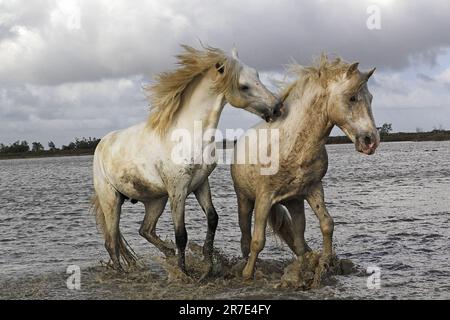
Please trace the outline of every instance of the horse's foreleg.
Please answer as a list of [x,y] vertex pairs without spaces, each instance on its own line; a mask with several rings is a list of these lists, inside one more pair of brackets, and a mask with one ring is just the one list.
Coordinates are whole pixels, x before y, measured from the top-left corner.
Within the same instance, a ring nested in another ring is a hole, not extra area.
[[209,275],[212,271],[213,265],[213,252],[214,240],[219,218],[215,209],[212,202],[211,193],[208,178],[194,193],[207,218],[207,224],[208,228],[203,248],[204,257],[208,264],[208,268],[207,272],[205,276]]
[[255,223],[251,245],[251,252],[249,258],[245,267],[243,271],[243,279],[251,279],[254,274],[255,265],[259,254],[264,247],[266,238],[265,239],[265,234],[267,225],[268,217],[271,209],[272,203],[271,197],[267,195],[264,195],[256,198],[255,211]]
[[289,201],[284,204],[288,210],[290,214],[292,221],[293,239],[293,248],[291,248],[297,256],[301,256],[305,253],[311,250],[307,244],[304,236],[306,224],[304,203],[304,199],[296,199]]
[[140,229],[139,234],[147,240],[158,248],[161,252],[167,256],[175,256],[175,250],[169,246],[157,236],[155,228],[158,220],[163,212],[167,202],[168,197],[163,197],[161,198],[152,200],[144,203],[145,207],[145,216]]
[[329,214],[327,209],[325,205],[324,197],[324,193],[322,183],[320,182],[313,187],[310,191],[306,198],[311,208],[319,219],[321,231],[323,236],[323,252],[322,256],[325,258],[331,258],[332,252],[332,239],[334,228],[334,223],[332,218]]
[[185,260],[185,251],[187,243],[188,238],[187,233],[185,226],[185,205],[187,194],[187,192],[183,190],[180,191],[178,186],[175,191],[170,194],[170,202],[175,233],[175,240],[177,248],[178,254],[178,264],[181,270],[185,273],[187,273],[186,269]]
[[252,238],[251,233],[251,227],[252,215],[254,207],[254,202],[245,197],[244,195],[237,193],[238,204],[238,208],[239,224],[241,232],[241,251],[244,258],[248,258],[250,251],[250,247]]

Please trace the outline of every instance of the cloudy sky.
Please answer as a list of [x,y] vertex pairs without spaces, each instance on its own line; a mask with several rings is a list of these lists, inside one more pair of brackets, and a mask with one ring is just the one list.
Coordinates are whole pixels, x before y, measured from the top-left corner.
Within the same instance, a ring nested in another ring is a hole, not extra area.
[[[293,59],[308,65],[312,57],[324,52],[335,53],[350,61],[360,61],[362,69],[377,66],[377,72],[369,85],[374,97],[373,107],[377,123],[391,122],[395,131],[429,130],[437,127],[450,128],[450,2],[446,0],[425,1],[397,0],[314,0],[307,1],[289,0],[279,1],[257,0],[236,1],[192,0],[84,0],[0,0],[0,142],[9,143],[19,139],[46,143],[51,139],[58,145],[67,143],[77,136],[102,136],[110,131],[129,126],[145,119],[149,109],[142,93],[142,85],[149,82],[154,74],[174,67],[173,56],[180,51],[179,43],[197,46],[199,39],[208,44],[228,50],[236,45],[244,62],[259,69],[266,84],[273,89],[273,80],[283,76],[283,65]],[[227,106],[219,127],[247,127],[258,121],[254,116]],[[366,22],[374,20],[372,4],[380,13],[380,29],[369,29]]]

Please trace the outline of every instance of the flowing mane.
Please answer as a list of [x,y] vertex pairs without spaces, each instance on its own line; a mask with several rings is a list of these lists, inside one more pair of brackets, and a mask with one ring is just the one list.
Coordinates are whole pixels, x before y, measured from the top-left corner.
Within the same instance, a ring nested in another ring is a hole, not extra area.
[[227,56],[224,52],[217,48],[207,47],[202,50],[198,50],[186,45],[182,45],[184,52],[176,56],[178,62],[179,68],[170,72],[164,72],[155,77],[155,83],[145,87],[144,89],[149,99],[151,106],[151,115],[149,116],[148,123],[153,129],[161,135],[164,135],[171,123],[175,115],[182,107],[184,93],[188,86],[195,78],[204,74],[212,67],[223,70],[222,76],[217,78],[214,84],[213,90],[218,94],[230,92],[237,90],[240,70],[240,65],[237,60]]
[[338,57],[330,61],[326,54],[322,54],[315,62],[312,66],[304,66],[294,63],[288,66],[288,72],[297,76],[297,80],[285,86],[280,95],[282,100],[285,101],[290,95],[301,96],[306,86],[313,83],[318,86],[326,87],[328,83],[343,75],[349,68],[350,64]]

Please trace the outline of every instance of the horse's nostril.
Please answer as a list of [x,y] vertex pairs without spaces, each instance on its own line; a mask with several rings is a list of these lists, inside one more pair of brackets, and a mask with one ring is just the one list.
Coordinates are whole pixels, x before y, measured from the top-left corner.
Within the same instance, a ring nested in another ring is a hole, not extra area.
[[281,111],[282,103],[278,103],[274,108],[273,111],[273,115],[277,117],[281,116]]
[[280,109],[279,108],[275,108],[273,112],[273,115],[277,117],[281,115]]
[[371,137],[367,136],[364,138],[364,142],[366,145],[370,145],[372,142],[372,141]]

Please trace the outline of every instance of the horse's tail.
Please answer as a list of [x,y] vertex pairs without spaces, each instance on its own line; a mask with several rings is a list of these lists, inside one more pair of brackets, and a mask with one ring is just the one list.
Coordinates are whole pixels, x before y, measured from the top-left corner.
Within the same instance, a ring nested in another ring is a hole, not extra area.
[[292,221],[288,211],[285,207],[279,204],[275,204],[271,209],[269,216],[269,224],[276,235],[286,242],[290,248],[292,245],[294,240],[292,228]]
[[97,227],[104,237],[105,235],[105,217],[99,202],[98,196],[94,191],[94,195],[91,198],[91,211],[95,216]]
[[[136,266],[138,259],[137,255],[125,239],[119,230],[119,251],[121,256],[128,266]],[[96,221],[98,229],[102,234],[105,238],[105,216],[102,210],[98,197],[98,196],[95,192],[91,199],[91,210],[95,216]]]

